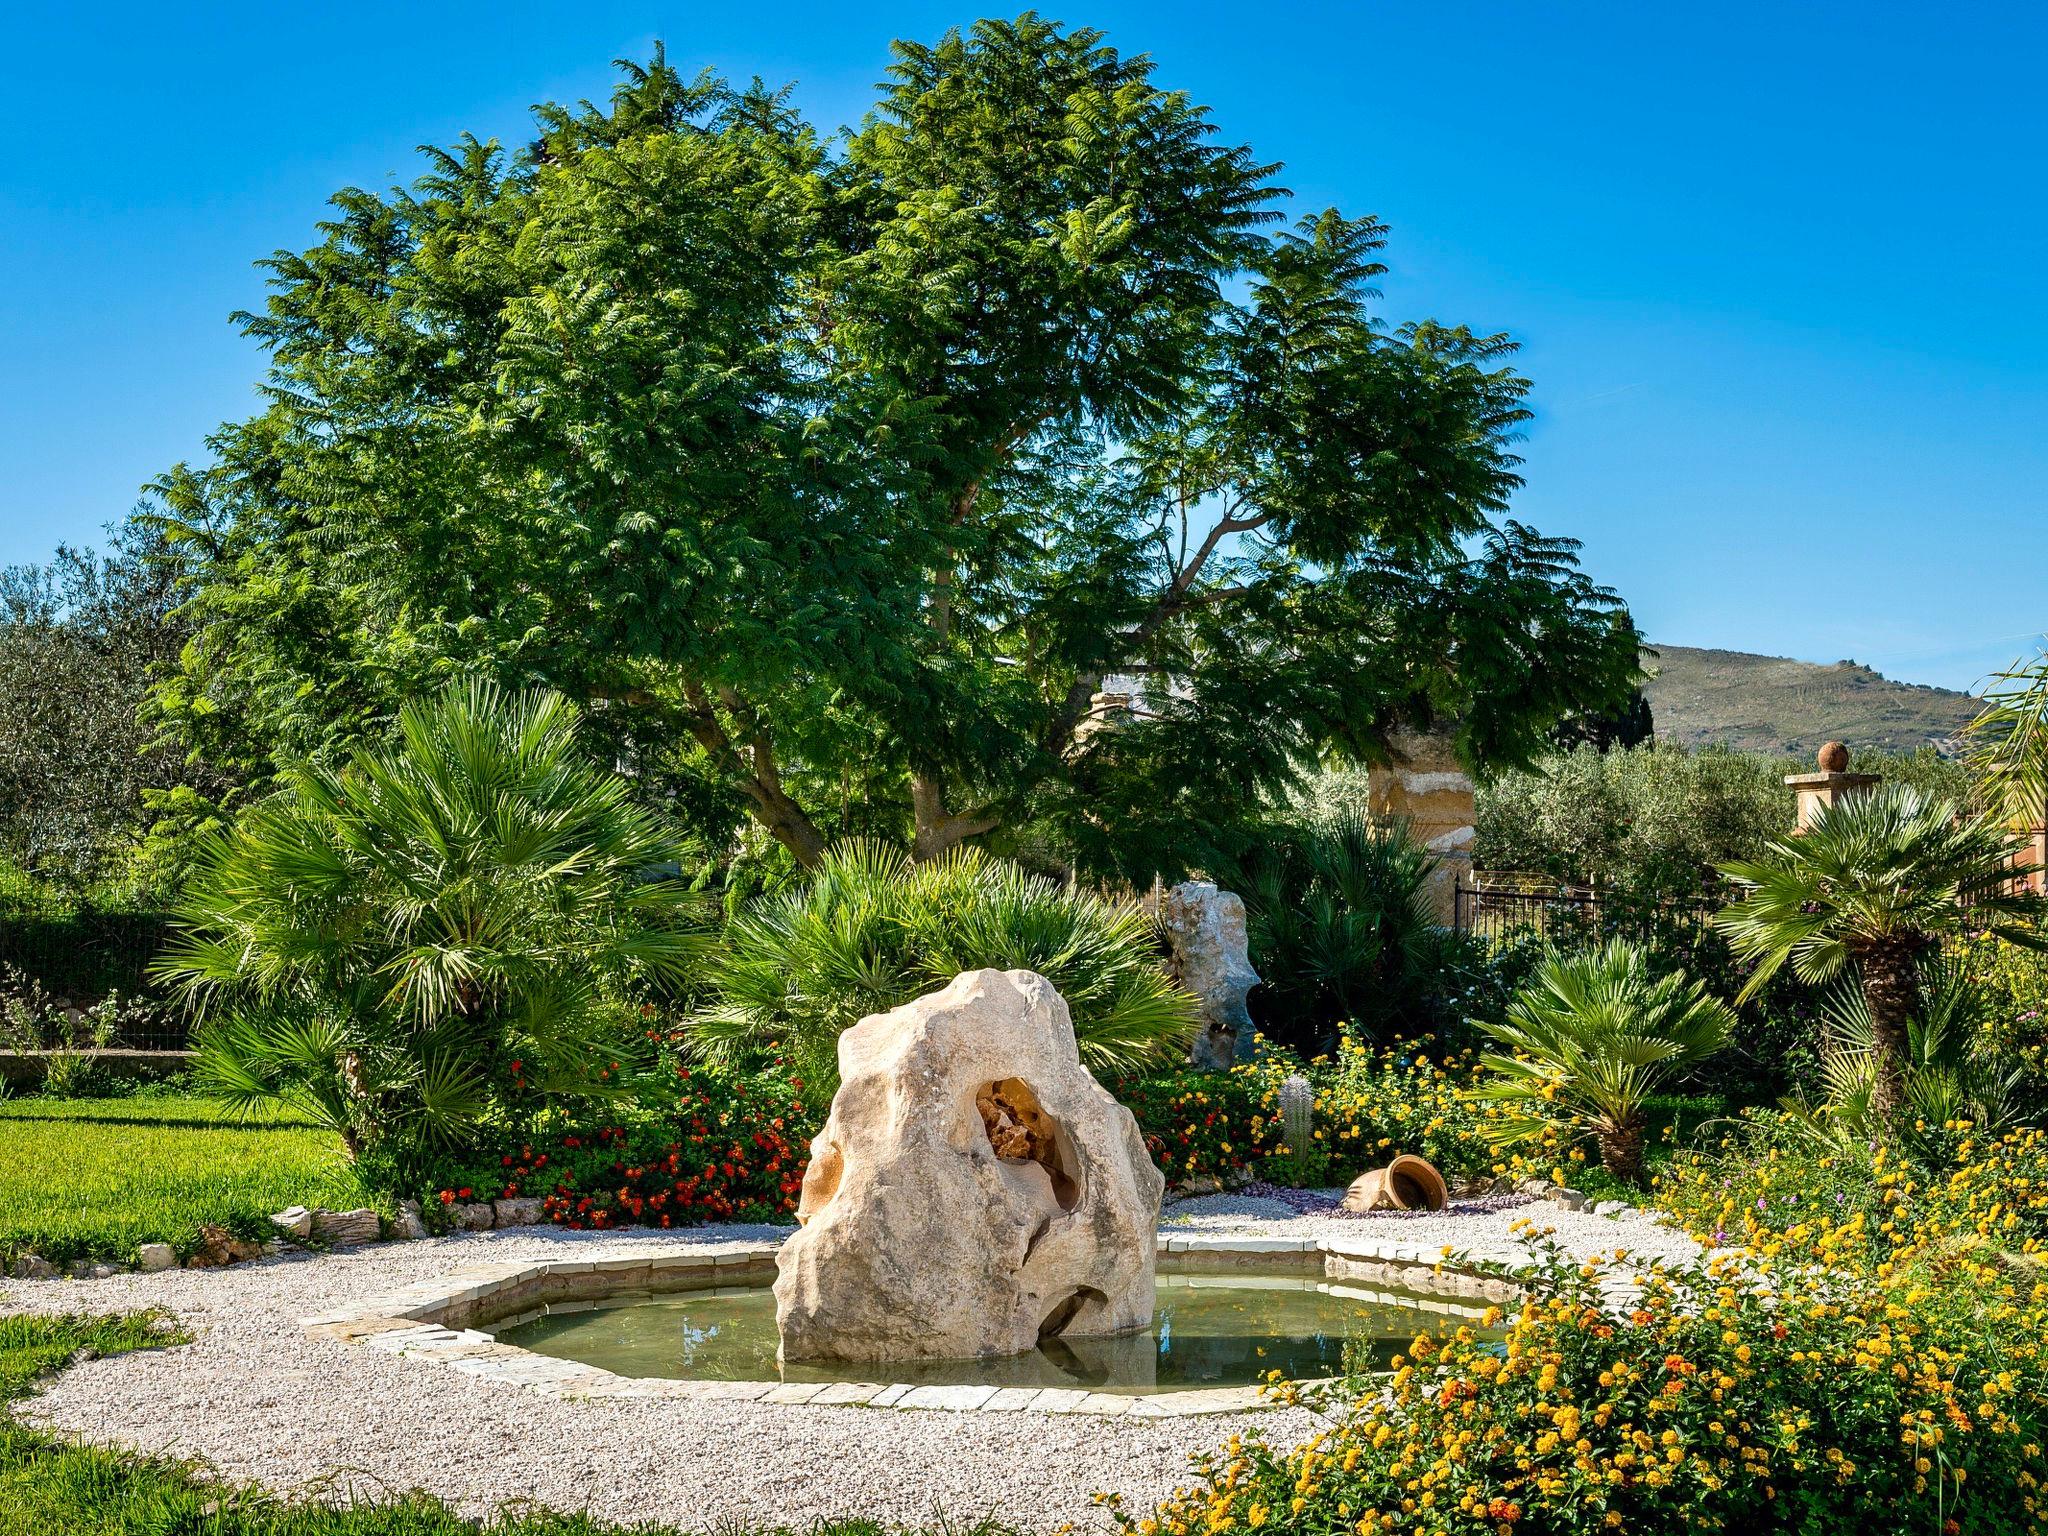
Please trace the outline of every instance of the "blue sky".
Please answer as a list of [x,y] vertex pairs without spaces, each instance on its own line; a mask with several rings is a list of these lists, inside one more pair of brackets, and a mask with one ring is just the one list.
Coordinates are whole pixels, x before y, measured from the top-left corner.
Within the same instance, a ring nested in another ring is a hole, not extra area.
[[[2027,5],[1541,4],[1135,4],[1041,7],[1159,59],[1160,79],[1211,105],[1221,133],[1279,161],[1303,207],[1376,212],[1393,224],[1386,312],[1513,331],[1538,390],[1519,517],[1584,540],[1587,567],[1626,596],[1652,638],[1829,660],[1849,655],[1910,680],[1966,687],[2048,630],[2048,300],[2048,122],[2038,78],[2048,54],[2048,9]],[[304,246],[333,189],[411,177],[414,145],[471,131],[517,139],[534,100],[604,94],[612,60],[664,38],[675,62],[791,82],[814,120],[833,127],[860,116],[895,35],[930,38],[981,10],[925,4],[226,5],[31,4],[12,12],[0,77],[9,148],[0,175],[0,562],[41,558],[60,540],[87,541],[220,420],[252,409],[261,357],[225,320],[263,297],[253,260],[278,246]]]

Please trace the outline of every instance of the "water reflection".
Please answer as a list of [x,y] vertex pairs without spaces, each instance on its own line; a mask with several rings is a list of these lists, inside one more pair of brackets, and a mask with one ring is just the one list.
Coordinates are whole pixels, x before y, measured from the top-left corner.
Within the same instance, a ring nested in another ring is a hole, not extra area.
[[503,1341],[547,1355],[578,1360],[627,1376],[730,1380],[845,1381],[1081,1388],[1139,1394],[1258,1383],[1274,1371],[1297,1380],[1338,1374],[1350,1344],[1354,1366],[1378,1369],[1418,1336],[1476,1322],[1482,1308],[1475,1304],[1291,1275],[1159,1276],[1152,1329],[1120,1336],[1053,1339],[1027,1354],[991,1359],[777,1365],[773,1295],[763,1286],[563,1304],[501,1323],[493,1330]]

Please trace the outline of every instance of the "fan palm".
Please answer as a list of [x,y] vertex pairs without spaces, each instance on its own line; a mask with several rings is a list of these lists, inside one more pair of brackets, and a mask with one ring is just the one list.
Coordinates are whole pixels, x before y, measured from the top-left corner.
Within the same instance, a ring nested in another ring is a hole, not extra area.
[[1996,674],[1984,697],[1984,707],[1966,730],[1970,760],[1992,802],[2017,825],[2038,826],[2048,808],[2048,654]]
[[675,869],[685,850],[665,822],[630,802],[623,781],[590,765],[577,750],[577,712],[557,693],[511,694],[471,681],[400,712],[397,742],[338,771],[307,767],[288,776],[288,788],[203,845],[198,871],[177,911],[182,932],[156,968],[199,1012],[197,1076],[208,1091],[245,1107],[279,1100],[334,1130],[356,1160],[374,1151],[400,1165],[461,1141],[491,1116],[553,1096],[615,1091],[614,1066],[639,1038],[632,1003],[675,987],[707,946],[688,926],[684,890],[659,872]]
[[[2025,1074],[1989,1053],[1984,1027],[1990,1015],[1990,1000],[1962,966],[1944,957],[1927,966],[1920,985],[1921,1006],[1908,1021],[1902,1092],[1915,1129],[1901,1128],[1908,1150],[1925,1162],[1937,1161],[1947,1127],[1965,1123],[1978,1135],[1997,1136],[2017,1119],[2016,1093]],[[1822,1061],[1825,1100],[1817,1106],[1797,1096],[1780,1104],[1816,1144],[1832,1152],[1872,1143],[1885,1129],[1874,1104],[1879,1077],[1875,1030],[1861,989],[1844,986],[1830,1000],[1826,1011],[1834,1043]]]
[[2018,862],[2020,844],[1990,817],[1964,815],[1952,801],[1924,796],[1906,784],[1887,784],[1867,795],[1823,809],[1801,834],[1774,840],[1761,859],[1723,865],[1720,872],[1747,887],[1745,895],[1716,916],[1738,954],[1756,965],[1740,996],[1751,997],[1788,963],[1802,981],[1824,984],[1853,968],[1866,1004],[1876,1048],[1873,1107],[1888,1119],[1902,1107],[1908,1024],[1919,1006],[1919,969],[1925,953],[1945,935],[1982,930],[2031,948],[2048,948],[2037,926],[2048,902],[2018,883],[2030,867]]
[[1680,971],[1655,972],[1646,951],[1618,939],[1594,951],[1549,955],[1511,1000],[1503,1021],[1472,1021],[1508,1050],[1481,1058],[1495,1077],[1470,1091],[1470,1098],[1506,1110],[1483,1120],[1482,1129],[1492,1140],[1509,1145],[1535,1140],[1547,1131],[1593,1135],[1607,1171],[1632,1183],[1641,1177],[1648,1099],[1667,1079],[1723,1048],[1734,1025],[1733,1011]]
[[1438,861],[1398,824],[1374,819],[1357,806],[1348,804],[1273,819],[1255,827],[1243,852],[1210,859],[1216,882],[1246,902],[1250,954],[1262,978],[1257,1007],[1264,1034],[1307,1052],[1328,1047],[1339,1021],[1348,1021],[1376,1038],[1427,1031],[1439,1022],[1414,1005],[1441,975],[1447,945],[1426,889]]
[[758,901],[733,919],[709,978],[715,1002],[688,1021],[687,1033],[709,1055],[776,1046],[794,1061],[814,1094],[828,1095],[837,1081],[838,1034],[867,1015],[891,1009],[976,968],[1029,969],[1047,977],[1068,1004],[1083,1060],[1096,1069],[1123,1070],[1185,1050],[1199,1018],[1196,1002],[1169,979],[1159,963],[1151,918],[1135,906],[1114,904],[1054,883],[970,848],[919,864],[887,845],[858,839],[832,848],[804,885]]

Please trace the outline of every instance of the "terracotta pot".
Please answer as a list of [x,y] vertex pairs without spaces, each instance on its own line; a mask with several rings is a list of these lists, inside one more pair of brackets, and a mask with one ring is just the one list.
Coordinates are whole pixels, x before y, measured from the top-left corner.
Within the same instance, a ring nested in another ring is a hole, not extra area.
[[1359,1212],[1398,1208],[1385,1170],[1372,1170],[1360,1176],[1352,1182],[1342,1203],[1342,1209]]
[[1397,1206],[1405,1210],[1441,1211],[1445,1208],[1447,1197],[1446,1183],[1440,1173],[1426,1160],[1418,1156],[1405,1154],[1396,1158],[1384,1171],[1387,1186]]

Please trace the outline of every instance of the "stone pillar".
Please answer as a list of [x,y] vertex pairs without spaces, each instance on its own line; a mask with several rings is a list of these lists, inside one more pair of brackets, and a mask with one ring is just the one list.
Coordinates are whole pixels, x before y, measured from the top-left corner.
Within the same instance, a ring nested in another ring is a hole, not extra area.
[[1171,888],[1158,901],[1157,914],[1167,939],[1175,979],[1201,1002],[1203,1028],[1190,1047],[1190,1064],[1206,1069],[1227,1069],[1235,1063],[1240,1042],[1248,1045],[1252,1027],[1245,996],[1260,980],[1248,959],[1246,913],[1242,898],[1207,881],[1190,881]]
[[1796,809],[1794,835],[1804,834],[1823,810],[1842,804],[1868,793],[1881,779],[1881,775],[1846,772],[1850,752],[1842,742],[1829,741],[1817,753],[1818,772],[1785,776],[1783,782],[1796,791]]
[[1406,822],[1411,835],[1437,858],[1438,864],[1426,889],[1440,922],[1448,926],[1454,921],[1454,890],[1470,880],[1476,809],[1475,788],[1447,736],[1398,731],[1385,743],[1391,760],[1387,766],[1372,769],[1368,778],[1368,808],[1375,817]]

